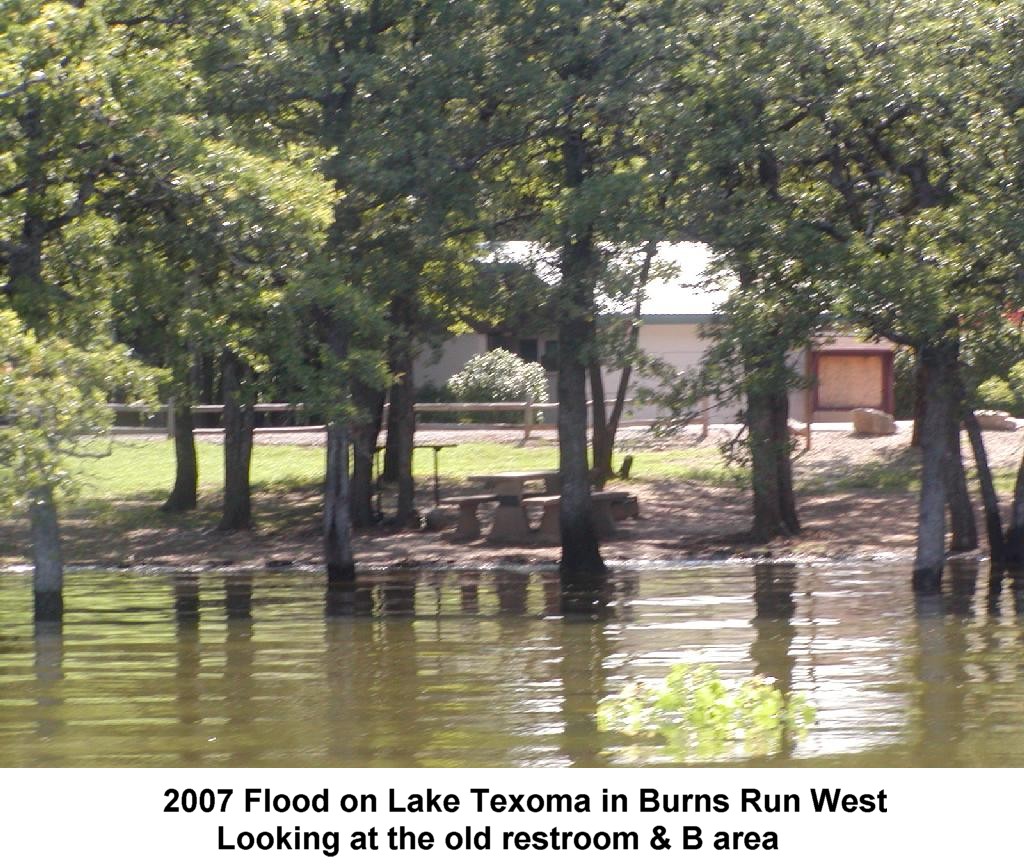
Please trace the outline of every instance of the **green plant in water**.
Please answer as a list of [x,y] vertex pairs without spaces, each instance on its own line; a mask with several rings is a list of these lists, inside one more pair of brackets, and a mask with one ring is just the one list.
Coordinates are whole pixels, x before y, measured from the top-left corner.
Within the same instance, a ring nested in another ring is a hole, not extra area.
[[778,753],[786,739],[794,741],[804,736],[816,715],[814,708],[802,695],[794,694],[787,699],[769,679],[750,677],[734,687],[727,686],[713,666],[678,664],[671,669],[665,680],[652,684],[632,682],[617,695],[603,700],[598,706],[597,717],[599,730],[618,732],[632,737],[657,739],[665,742],[671,752],[683,759],[711,759],[739,753],[750,756],[764,756]]

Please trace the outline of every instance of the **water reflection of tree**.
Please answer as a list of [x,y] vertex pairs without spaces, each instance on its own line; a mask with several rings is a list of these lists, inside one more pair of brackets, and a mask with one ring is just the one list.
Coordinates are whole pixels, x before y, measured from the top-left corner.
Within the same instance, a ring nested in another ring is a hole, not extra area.
[[978,564],[974,561],[951,561],[949,587],[939,594],[917,594],[914,599],[917,654],[915,672],[918,685],[917,712],[919,728],[918,744],[922,765],[948,765],[956,763],[960,756],[967,723],[966,702],[968,678],[965,659],[968,650],[967,625],[974,616],[973,604],[978,574]]
[[[797,607],[794,598],[798,574],[796,565],[779,563],[759,563],[754,566],[754,593],[755,613],[751,623],[755,633],[750,648],[755,674],[772,680],[788,703],[792,692],[794,665],[793,645],[797,635],[794,619]],[[795,735],[784,722],[780,738],[779,758],[791,757],[796,741]]]
[[608,765],[607,749],[613,739],[597,727],[597,708],[608,693],[608,660],[615,652],[624,622],[631,619],[630,600],[640,592],[638,576],[626,574],[614,582],[609,581],[601,591],[582,598],[577,594],[561,595],[562,617],[558,633],[561,649],[559,672],[563,694],[561,751],[573,766],[591,767]]
[[200,610],[200,593],[198,576],[190,575],[179,575],[172,578],[175,623],[176,653],[175,684],[180,746],[178,758],[181,765],[196,766],[203,764],[204,754],[196,745],[202,720],[200,678],[202,660],[199,638]]
[[588,618],[577,618],[570,615],[565,617],[557,634],[560,638],[562,651],[559,667],[559,675],[563,694],[560,748],[563,755],[573,766],[592,767],[607,764],[603,756],[608,736],[598,731],[596,718],[598,705],[607,693],[607,677],[604,664],[611,652],[608,623]]
[[254,657],[252,607],[253,577],[250,573],[227,576],[224,582],[225,645],[224,666],[222,675],[227,722],[226,730],[222,740],[226,743],[229,762],[234,767],[256,765],[260,753],[249,748],[248,733],[259,731],[260,725],[253,699],[253,679]]
[[381,583],[372,587],[355,587],[346,598],[328,598],[324,638],[328,759],[329,764],[414,766],[424,738],[424,723],[421,717],[422,692],[415,622],[417,586],[414,577],[407,580]]
[[62,622],[34,621],[34,650],[33,667],[36,685],[36,734],[42,738],[51,738],[60,734],[64,727],[62,718],[64,669],[64,639]]
[[[979,653],[972,655],[971,669],[981,673],[982,678],[973,680],[981,686],[971,688],[978,696],[971,710],[972,714],[984,713],[984,720],[976,723],[986,740],[979,752],[984,765],[1019,765],[1024,754],[1024,735],[1020,732],[1018,709],[1022,694],[1020,652],[1024,639],[1024,572],[1018,565],[1005,572],[993,564],[990,570],[987,599],[987,618],[980,630]],[[1004,612],[1003,593],[1008,581],[1010,613]],[[997,731],[1000,738],[992,738],[990,734]],[[1016,701],[1009,701],[1011,693]]]

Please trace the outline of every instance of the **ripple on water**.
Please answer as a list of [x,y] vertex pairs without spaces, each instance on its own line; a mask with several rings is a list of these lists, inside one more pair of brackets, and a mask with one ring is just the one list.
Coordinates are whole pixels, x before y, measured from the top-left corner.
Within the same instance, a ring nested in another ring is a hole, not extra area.
[[558,587],[551,575],[518,570],[382,576],[328,607],[322,583],[310,574],[142,576],[93,572],[68,576],[64,630],[32,629],[29,578],[25,573],[0,574],[0,763],[7,765],[523,765],[548,766],[676,762],[664,748],[596,731],[596,705],[631,679],[656,679],[677,663],[714,663],[728,681],[758,674],[805,695],[817,708],[817,720],[805,739],[767,762],[810,764],[1017,765],[1024,763],[1024,630],[1016,615],[975,604],[958,574],[958,595],[915,605],[905,566],[727,564],[646,570],[618,569],[605,617],[564,619],[558,616]]

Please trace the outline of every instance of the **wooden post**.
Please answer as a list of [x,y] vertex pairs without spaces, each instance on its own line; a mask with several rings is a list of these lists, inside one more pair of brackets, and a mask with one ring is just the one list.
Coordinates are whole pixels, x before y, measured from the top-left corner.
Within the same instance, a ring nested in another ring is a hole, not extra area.
[[812,362],[813,350],[813,345],[809,344],[806,350],[805,367],[805,397],[804,401],[805,407],[805,451],[810,451],[811,447],[811,425],[813,413],[812,388],[813,368]]
[[530,438],[533,421],[533,408],[532,399],[528,397],[526,401],[524,413],[524,440],[528,440]]
[[166,417],[166,433],[169,440],[174,438],[175,411],[174,398],[172,397],[168,399]]

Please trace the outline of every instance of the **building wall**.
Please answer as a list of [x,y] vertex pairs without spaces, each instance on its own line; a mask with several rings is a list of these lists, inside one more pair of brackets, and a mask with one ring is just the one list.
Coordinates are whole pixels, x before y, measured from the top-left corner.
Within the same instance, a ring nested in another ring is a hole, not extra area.
[[[639,338],[640,349],[667,362],[680,371],[694,371],[698,369],[704,354],[710,345],[710,340],[702,336],[702,323],[644,323],[641,327]],[[735,401],[724,405],[708,407],[708,418],[711,423],[734,423],[742,406],[742,401]],[[803,422],[806,417],[806,391],[794,389],[790,394],[790,417]],[[664,414],[664,410],[656,406],[633,407],[632,419],[647,420]],[[621,372],[605,370],[605,386],[607,397],[613,397],[618,386]],[[638,377],[634,374],[631,378],[634,392],[638,386],[656,387],[659,383],[653,378]],[[793,354],[791,361],[802,373],[805,369],[805,352]]]
[[446,341],[439,351],[425,350],[418,355],[414,364],[414,380],[417,386],[428,384],[442,387],[455,374],[459,372],[472,357],[487,352],[487,340],[486,335],[475,333],[464,333],[453,336]]
[[[701,335],[701,322],[668,322],[642,323],[638,344],[644,352],[660,358],[680,371],[693,371],[698,367],[710,341]],[[442,385],[473,356],[487,350],[487,336],[480,334],[461,334],[446,342],[439,357],[433,359],[429,353],[421,354],[417,361],[416,382]],[[849,410],[813,410],[814,388],[810,390],[794,390],[790,392],[790,417],[796,421],[805,422],[810,411],[813,422],[850,421]],[[851,336],[834,336],[824,340],[818,345],[826,351],[862,351],[870,353],[891,351],[892,345],[868,343]],[[741,403],[734,403],[727,406],[709,408],[709,420],[714,423],[735,422]],[[651,420],[665,413],[661,408],[654,406],[634,406],[624,420]],[[620,371],[604,369],[605,398],[613,399],[619,382]],[[844,387],[854,394],[876,394],[881,387],[877,384],[847,382]],[[800,351],[790,357],[796,370],[807,375],[811,374],[808,352]],[[869,366],[854,363],[845,376],[854,378],[877,373]],[[633,395],[639,386],[657,387],[656,379],[640,377],[634,371],[630,391]],[[555,400],[555,379],[553,375],[549,377],[549,395]],[[540,335],[538,341],[539,348],[544,348],[550,336]],[[884,387],[891,389],[891,381]]]

